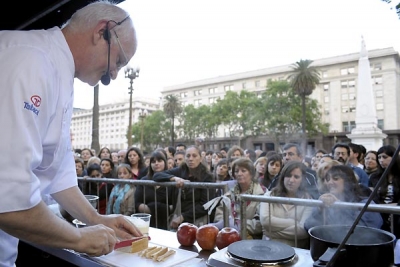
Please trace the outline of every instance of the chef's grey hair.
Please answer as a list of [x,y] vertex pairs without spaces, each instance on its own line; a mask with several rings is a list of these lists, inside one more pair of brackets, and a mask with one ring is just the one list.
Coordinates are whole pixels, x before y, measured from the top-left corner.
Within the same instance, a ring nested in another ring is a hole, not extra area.
[[[94,27],[101,21],[110,21],[119,22],[127,18],[127,20],[119,26],[117,27],[116,23],[110,23],[110,28],[117,32],[120,39],[124,40],[132,37],[133,24],[131,19],[126,11],[116,5],[116,2],[111,1],[107,0],[101,0],[89,4],[82,8],[76,11],[66,23],[61,28],[67,28],[68,31],[75,32],[84,31]],[[115,41],[114,38],[111,39]]]

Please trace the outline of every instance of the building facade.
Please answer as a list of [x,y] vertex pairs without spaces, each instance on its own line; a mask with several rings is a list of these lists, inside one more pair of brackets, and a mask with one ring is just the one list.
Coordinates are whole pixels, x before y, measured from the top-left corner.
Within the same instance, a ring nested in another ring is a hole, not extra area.
[[[322,121],[330,124],[328,136],[319,136],[309,139],[308,152],[320,148],[331,148],[335,142],[347,142],[351,141],[346,137],[355,126],[357,90],[358,61],[361,53],[354,53],[332,57],[313,60],[313,64],[320,72],[320,83],[310,97],[317,100],[320,105],[323,116]],[[169,94],[179,95],[182,105],[192,104],[196,107],[215,103],[218,98],[223,98],[227,91],[237,91],[246,90],[260,94],[266,90],[268,80],[283,80],[288,78],[292,72],[291,65],[286,65],[223,76],[166,87],[162,91],[162,99]],[[392,48],[386,48],[367,51],[371,66],[371,73],[378,125],[388,136],[384,141],[385,144],[398,145],[400,134],[400,115],[399,111],[400,103],[400,62],[399,53]],[[282,144],[277,144],[267,136],[259,136],[254,138],[250,137],[239,141],[242,147],[254,149],[275,150]],[[209,141],[206,149],[217,149],[233,143],[224,137],[224,130],[221,126],[218,138]],[[299,142],[298,136],[294,136],[292,142]]]
[[[99,137],[100,147],[107,147],[113,150],[123,149],[128,147],[127,133],[129,122],[129,99],[125,102],[103,105],[99,107]],[[75,149],[90,148],[92,140],[92,118],[93,114],[92,109],[75,109],[72,116],[71,126],[72,146]],[[148,99],[144,98],[137,98],[132,101],[132,125],[139,121],[139,116],[144,112],[150,113],[159,109],[160,105],[159,100]]]

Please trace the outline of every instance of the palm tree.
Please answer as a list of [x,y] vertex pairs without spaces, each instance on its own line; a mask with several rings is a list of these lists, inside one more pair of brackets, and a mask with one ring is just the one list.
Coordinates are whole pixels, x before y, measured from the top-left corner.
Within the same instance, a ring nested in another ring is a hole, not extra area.
[[292,88],[295,92],[297,94],[301,97],[302,103],[302,134],[303,132],[302,145],[303,153],[306,153],[307,136],[306,129],[306,98],[311,95],[313,91],[319,83],[320,79],[318,70],[314,67],[310,66],[313,61],[311,60],[300,60],[291,66],[294,73],[289,76],[289,78]]
[[163,106],[163,109],[167,118],[170,118],[171,122],[171,128],[170,132],[171,138],[171,146],[175,147],[174,146],[174,126],[175,128],[174,122],[176,115],[181,113],[182,111],[182,106],[178,97],[179,96],[173,95],[167,95],[165,98],[165,102]]

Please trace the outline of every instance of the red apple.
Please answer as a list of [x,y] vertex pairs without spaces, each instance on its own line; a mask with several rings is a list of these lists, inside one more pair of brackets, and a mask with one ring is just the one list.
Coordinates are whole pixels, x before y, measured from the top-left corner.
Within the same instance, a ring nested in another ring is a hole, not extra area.
[[196,239],[196,235],[198,228],[196,225],[189,223],[185,222],[185,223],[180,224],[177,230],[177,238],[179,243],[183,246],[191,246],[195,243]]
[[215,248],[216,244],[216,240],[219,230],[216,226],[212,225],[204,225],[200,227],[199,227],[196,234],[196,237],[198,245],[204,250],[212,250]]
[[241,238],[239,233],[235,228],[227,227],[223,227],[218,233],[216,239],[216,245],[219,250],[220,250],[237,241],[241,240]]

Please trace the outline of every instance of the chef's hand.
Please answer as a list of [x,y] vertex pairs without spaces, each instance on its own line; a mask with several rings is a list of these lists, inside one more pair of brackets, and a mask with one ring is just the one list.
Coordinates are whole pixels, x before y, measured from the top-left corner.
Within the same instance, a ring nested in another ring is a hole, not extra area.
[[88,254],[90,256],[99,256],[108,254],[112,252],[117,241],[118,241],[114,231],[110,228],[103,225],[96,225],[94,226],[89,226],[77,229],[80,233],[81,237],[77,244],[78,248],[74,248],[75,251]]
[[122,215],[119,215],[114,214],[110,215],[102,215],[99,220],[98,223],[102,224],[114,230],[117,237],[121,240],[131,239],[134,237],[139,237],[144,235],[138,230],[138,229],[135,225],[128,220]]

